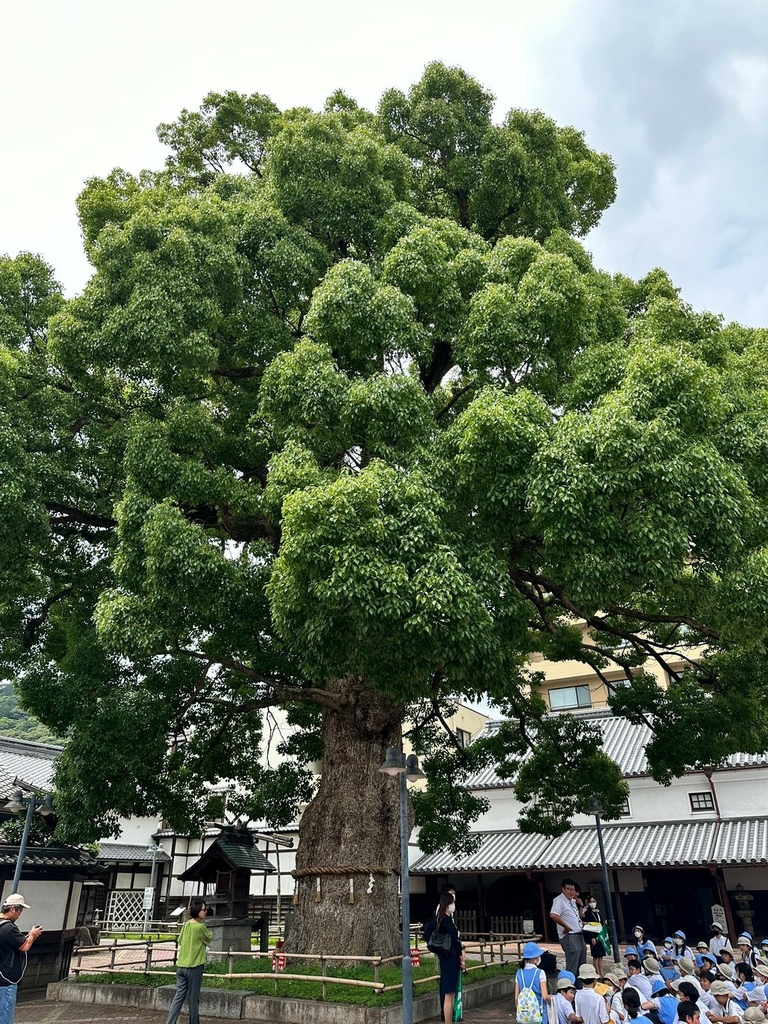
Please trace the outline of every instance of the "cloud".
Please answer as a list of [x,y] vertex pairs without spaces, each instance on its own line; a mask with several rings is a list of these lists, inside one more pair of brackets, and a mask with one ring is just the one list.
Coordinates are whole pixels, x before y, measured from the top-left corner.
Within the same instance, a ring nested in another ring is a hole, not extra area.
[[572,12],[571,43],[575,32],[579,89],[570,102],[586,114],[588,139],[611,152],[618,166],[619,199],[587,242],[599,264],[639,276],[654,265],[663,265],[683,289],[683,296],[697,307],[725,313],[726,318],[757,325],[768,322],[768,202],[764,182],[768,151],[768,63],[767,59],[768,25],[763,4],[744,0],[700,0],[671,4],[655,0],[633,5],[594,0]]
[[221,17],[212,21],[206,0],[135,0],[127,23],[121,7],[83,0],[76,17],[55,0],[40,0],[13,10],[0,43],[0,84],[19,99],[0,113],[8,158],[0,169],[0,252],[31,248],[50,258],[72,294],[89,275],[75,218],[74,200],[85,178],[119,165],[131,170],[162,165],[165,154],[153,135],[156,123],[175,118],[183,106],[195,108],[210,88],[268,92],[281,107],[301,102],[316,106],[338,85],[370,107],[390,84],[407,89],[430,59],[459,64],[498,96],[497,117],[513,106],[540,107],[558,121],[584,130],[589,144],[614,156],[618,168],[619,199],[587,241],[601,267],[638,276],[657,264],[668,269],[689,302],[750,324],[768,324],[768,196],[763,181],[768,158],[768,27],[764,0],[538,0],[477,0],[472,7],[440,0],[393,0],[382,6],[335,0],[319,6],[303,0],[267,5],[245,0],[224,0]]

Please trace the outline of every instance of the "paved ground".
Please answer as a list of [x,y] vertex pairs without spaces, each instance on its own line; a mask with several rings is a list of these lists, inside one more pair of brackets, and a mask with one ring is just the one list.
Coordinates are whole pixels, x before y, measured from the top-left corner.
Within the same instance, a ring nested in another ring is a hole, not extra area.
[[[20,1001],[17,1005],[14,1024],[109,1024],[163,1024],[166,1015],[153,1011],[144,1011],[123,1007],[109,1008],[57,1002],[48,1002],[36,999]],[[221,1018],[201,1017],[207,1024],[232,1024],[231,1020]],[[184,1012],[180,1019],[183,1023],[189,1019]]]

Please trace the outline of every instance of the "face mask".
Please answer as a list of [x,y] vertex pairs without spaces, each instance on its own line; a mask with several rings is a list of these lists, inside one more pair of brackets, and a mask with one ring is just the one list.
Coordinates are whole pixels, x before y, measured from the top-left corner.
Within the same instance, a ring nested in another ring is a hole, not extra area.
[[672,949],[673,947],[673,943],[671,942],[665,942],[664,945],[666,949]]
[[589,904],[589,907],[593,909],[596,908],[597,905],[595,901],[591,901]]
[[644,933],[641,930],[637,930],[633,933],[635,938],[640,939],[642,938]]
[[684,941],[683,939],[679,937],[675,937],[674,940],[675,945],[680,946],[684,945]]
[[447,912],[452,915],[454,913],[456,905],[454,901],[453,903],[449,904],[447,908]]

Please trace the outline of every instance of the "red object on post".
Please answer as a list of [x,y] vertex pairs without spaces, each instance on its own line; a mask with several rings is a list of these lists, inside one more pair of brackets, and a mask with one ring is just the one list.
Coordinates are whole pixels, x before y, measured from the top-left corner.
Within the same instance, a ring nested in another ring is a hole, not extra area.
[[411,954],[412,965],[415,969],[420,966],[420,952],[418,948],[411,948]]

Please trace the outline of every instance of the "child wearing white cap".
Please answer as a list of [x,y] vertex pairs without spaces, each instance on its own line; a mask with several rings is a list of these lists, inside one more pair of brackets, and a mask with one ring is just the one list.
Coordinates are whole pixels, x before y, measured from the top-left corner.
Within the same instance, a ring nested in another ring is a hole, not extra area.
[[609,1017],[605,999],[595,989],[595,983],[598,979],[598,975],[594,967],[590,964],[583,964],[579,969],[579,977],[583,983],[583,988],[575,993],[574,1003],[576,1012],[585,1024],[608,1024]]

